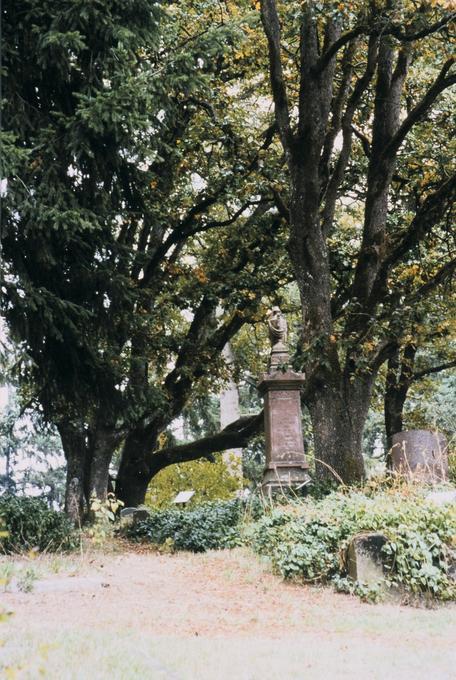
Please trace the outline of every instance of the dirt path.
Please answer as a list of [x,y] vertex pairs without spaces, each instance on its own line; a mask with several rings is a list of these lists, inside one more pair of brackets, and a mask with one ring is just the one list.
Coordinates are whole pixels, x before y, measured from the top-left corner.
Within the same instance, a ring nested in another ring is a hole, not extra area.
[[[248,679],[360,677],[365,678],[456,678],[456,611],[454,607],[435,610],[416,609],[394,605],[371,606],[332,591],[282,583],[248,553],[238,550],[202,555],[161,555],[153,553],[94,556],[86,560],[69,576],[67,567],[61,574],[50,574],[36,582],[31,593],[11,592],[0,595],[1,605],[15,613],[0,630],[5,640],[6,662],[20,678],[36,678],[41,664],[46,678],[201,678],[244,678]],[[30,646],[31,658],[24,654],[24,641]]]

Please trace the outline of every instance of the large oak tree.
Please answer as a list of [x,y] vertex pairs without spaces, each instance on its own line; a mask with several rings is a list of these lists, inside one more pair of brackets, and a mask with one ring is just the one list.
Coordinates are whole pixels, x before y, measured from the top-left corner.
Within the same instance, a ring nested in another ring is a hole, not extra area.
[[306,369],[305,399],[312,419],[316,456],[322,475],[332,475],[331,468],[347,483],[364,477],[361,439],[373,386],[380,367],[400,346],[400,320],[418,300],[455,270],[454,244],[438,267],[406,286],[397,274],[405,263],[420,262],[439,228],[444,232],[456,189],[456,178],[448,164],[447,141],[441,147],[442,133],[449,134],[447,90],[456,82],[453,57],[449,53],[451,22],[455,15],[427,2],[399,2],[394,0],[362,2],[284,2],[261,0],[261,16],[268,47],[270,84],[275,108],[275,118],[286,163],[287,179],[278,202],[289,223],[289,253],[300,292],[302,307],[302,341],[297,365]]

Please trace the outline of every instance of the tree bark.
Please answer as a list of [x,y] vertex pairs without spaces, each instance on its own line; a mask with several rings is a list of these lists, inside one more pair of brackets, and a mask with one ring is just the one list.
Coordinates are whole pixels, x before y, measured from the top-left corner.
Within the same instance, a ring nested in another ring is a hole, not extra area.
[[362,452],[362,437],[369,404],[371,383],[363,384],[362,389],[351,390],[351,395],[343,385],[332,385],[327,383],[321,385],[319,389],[314,391],[307,403],[311,417],[314,436],[314,451],[316,462],[316,474],[319,479],[331,479],[340,483],[349,484],[362,480],[364,476],[364,464]]
[[[413,379],[413,373],[417,346],[409,344],[404,349],[402,357],[401,357],[399,347],[388,360],[384,400],[384,406],[385,428],[387,440],[387,451],[389,452],[392,446],[392,439],[393,435],[403,430],[403,411],[409,388]],[[391,463],[391,459],[388,452],[387,457],[387,466],[389,467]]]
[[67,423],[60,423],[58,427],[67,464],[66,486],[65,497],[65,512],[74,523],[78,525],[82,524],[84,513],[84,482],[86,470],[87,456],[87,444],[85,432],[82,428],[78,428]]
[[87,476],[85,489],[86,501],[90,505],[90,498],[95,496],[100,500],[104,501],[107,495],[109,480],[109,467],[116,448],[120,440],[120,436],[112,427],[108,427],[104,425],[98,425],[89,439],[90,441],[89,460],[86,466]]
[[151,479],[151,475],[149,457],[156,447],[157,443],[158,432],[145,428],[140,430],[138,429],[129,433],[124,443],[116,483],[116,495],[118,499],[124,503],[125,507],[136,507],[144,503],[148,485]]

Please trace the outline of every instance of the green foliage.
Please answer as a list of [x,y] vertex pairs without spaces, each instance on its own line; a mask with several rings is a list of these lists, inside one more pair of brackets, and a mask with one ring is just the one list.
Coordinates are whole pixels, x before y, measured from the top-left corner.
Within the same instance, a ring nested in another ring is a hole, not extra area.
[[202,552],[211,549],[231,548],[241,543],[239,524],[243,514],[243,503],[237,499],[223,502],[210,502],[202,504],[191,510],[182,510],[170,509],[153,513],[149,519],[135,524],[127,530],[127,535],[131,538],[148,540],[153,543],[159,545],[164,544],[170,548],[195,552]]
[[33,567],[26,567],[20,574],[17,582],[18,588],[21,592],[28,593],[32,592],[34,585],[37,578],[37,574]]
[[0,517],[3,522],[7,535],[0,536],[0,551],[7,553],[20,552],[35,549],[39,551],[51,551],[70,550],[76,546],[77,536],[70,521],[63,513],[49,509],[43,500],[35,498],[6,495],[0,498]]
[[[23,384],[36,383],[47,418],[56,422],[63,416],[90,420],[91,411],[99,408],[107,424],[136,421],[145,410],[156,414],[163,431],[168,391],[159,387],[178,351],[186,360],[181,369],[186,382],[201,376],[201,366],[216,361],[220,348],[199,358],[193,335],[188,343],[194,352],[187,358],[186,334],[190,328],[181,311],[202,309],[199,325],[210,324],[217,305],[225,310],[219,326],[255,312],[262,294],[275,289],[282,268],[275,260],[258,272],[258,257],[278,241],[273,216],[262,213],[249,227],[243,214],[237,224],[232,212],[259,194],[254,174],[261,135],[255,143],[245,144],[244,102],[228,105],[226,89],[234,77],[231,58],[245,38],[242,17],[234,20],[215,0],[167,5],[149,0],[43,3],[33,0],[6,3],[3,32],[5,44],[4,126],[19,159],[7,176],[8,190],[4,200],[3,272],[4,312],[16,340],[22,341],[32,361],[22,361],[16,372]],[[130,378],[148,363],[151,385]],[[217,237],[204,236],[212,223]],[[203,187],[195,187],[196,168]],[[212,381],[216,370],[204,371]]]
[[106,499],[101,500],[93,493],[90,499],[90,510],[89,515],[91,522],[89,527],[84,533],[85,538],[89,539],[96,547],[100,548],[108,541],[113,538],[117,528],[116,524],[117,514],[123,505],[123,502],[119,501],[114,494],[111,492],[107,494]]
[[94,493],[90,500],[90,510],[96,521],[101,523],[114,522],[116,518],[116,513],[120,510],[123,505],[123,503],[116,498],[114,494],[111,491],[107,496],[105,500],[98,499]]
[[254,489],[261,483],[263,476],[266,462],[265,457],[265,445],[264,434],[262,433],[251,439],[247,446],[243,450],[243,473],[245,477],[251,484]]
[[178,492],[192,489],[196,492],[188,504],[194,506],[206,501],[229,500],[240,488],[240,478],[234,474],[235,461],[231,466],[224,462],[221,454],[217,454],[213,463],[203,459],[170,466],[159,472],[153,479],[149,487],[146,497],[145,504],[150,507],[156,509],[166,508],[171,504]]
[[[240,82],[246,57],[240,51],[250,32],[247,0],[230,9],[218,0],[164,3],[147,0],[118,0],[42,2],[35,0],[12,0],[5,3],[3,22],[4,54],[3,122],[8,134],[7,190],[3,202],[1,304],[12,337],[24,355],[13,369],[29,401],[38,402],[48,422],[82,433],[90,448],[102,430],[111,437],[113,452],[118,446],[118,432],[141,434],[147,422],[143,457],[136,449],[134,463],[119,468],[143,474],[144,459],[154,451],[156,439],[195,396],[219,389],[226,372],[220,350],[243,325],[259,318],[263,297],[277,290],[288,275],[284,248],[273,258],[264,255],[286,239],[283,221],[270,208],[274,202],[261,171],[272,139],[262,134],[270,125],[270,113],[260,111],[251,97],[251,81]],[[84,453],[79,441],[75,455]],[[247,110],[256,116],[253,127]]]
[[448,459],[448,476],[451,483],[456,484],[456,451],[455,444],[456,443],[452,442],[453,448],[450,448]]
[[[404,487],[384,490],[372,487],[346,493],[334,492],[320,499],[312,498],[267,510],[258,498],[252,498],[247,505],[240,500],[202,504],[191,510],[172,509],[154,512],[149,519],[127,527],[126,532],[129,539],[149,541],[168,550],[186,550],[201,552],[210,549],[221,549],[243,544],[251,546],[255,552],[270,558],[274,569],[284,578],[310,583],[331,583],[338,591],[356,594],[366,601],[378,602],[384,594],[385,584],[405,595],[443,601],[456,599],[456,584],[452,575],[456,564],[456,509],[452,503],[438,506],[427,499],[423,489]],[[356,535],[368,531],[384,533],[388,539],[383,549],[384,583],[370,584],[354,581],[348,576],[346,555],[349,544]]]
[[426,500],[422,492],[406,490],[402,492],[395,490],[370,494],[366,492],[334,493],[319,501],[310,498],[302,503],[274,510],[250,529],[254,550],[271,558],[276,571],[286,578],[309,582],[331,582],[339,589],[355,591],[366,599],[376,600],[379,590],[367,588],[365,584],[353,583],[348,579],[344,555],[350,541],[356,534],[366,531],[384,532],[389,540],[383,549],[386,582],[392,586],[399,586],[413,594],[423,594],[431,598],[447,600],[456,598],[456,585],[450,576],[450,570],[456,559],[454,540],[456,533],[456,510],[454,505],[437,506]]

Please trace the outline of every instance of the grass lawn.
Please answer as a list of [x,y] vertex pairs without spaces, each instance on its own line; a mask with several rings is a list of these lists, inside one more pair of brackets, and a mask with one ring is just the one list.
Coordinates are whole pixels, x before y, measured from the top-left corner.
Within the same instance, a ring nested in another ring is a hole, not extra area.
[[0,626],[2,672],[6,678],[93,679],[126,680],[140,678],[220,679],[357,678],[451,679],[455,677],[456,607],[446,606],[431,610],[391,604],[371,605],[330,590],[284,583],[270,573],[268,564],[260,561],[246,549],[196,555],[192,554],[163,555],[153,552],[88,552],[81,556],[43,557],[30,561],[2,557],[1,570],[9,573],[9,583],[0,597],[1,608],[12,613]]

